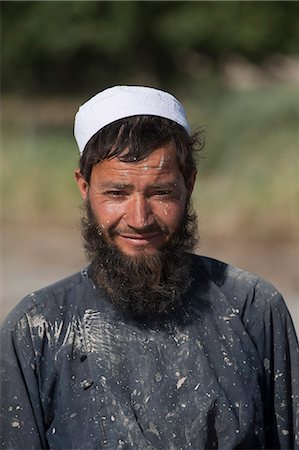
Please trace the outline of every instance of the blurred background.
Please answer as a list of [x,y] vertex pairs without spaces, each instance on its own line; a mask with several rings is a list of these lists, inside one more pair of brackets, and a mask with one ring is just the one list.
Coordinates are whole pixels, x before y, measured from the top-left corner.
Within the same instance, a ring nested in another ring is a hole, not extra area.
[[114,84],[140,84],[168,90],[183,102],[193,129],[204,127],[206,134],[206,145],[199,161],[199,173],[193,201],[198,214],[201,239],[199,253],[212,256],[258,274],[272,282],[284,295],[298,330],[299,281],[298,204],[299,90],[299,2],[145,1],[2,1],[1,5],[2,165],[2,289],[1,320],[25,294],[72,273],[86,264],[82,250],[79,226],[81,200],[73,179],[73,172],[78,163],[78,151],[72,134],[73,118],[80,104],[99,91]]

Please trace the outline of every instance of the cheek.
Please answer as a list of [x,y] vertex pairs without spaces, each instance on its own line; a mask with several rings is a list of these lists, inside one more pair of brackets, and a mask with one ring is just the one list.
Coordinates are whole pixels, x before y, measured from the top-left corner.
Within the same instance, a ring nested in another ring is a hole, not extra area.
[[162,203],[155,207],[154,213],[157,219],[158,220],[165,224],[168,228],[173,229],[177,227],[181,220],[183,216],[185,209],[184,205],[180,203],[166,202],[160,202]]
[[104,229],[108,229],[120,220],[123,214],[122,207],[119,205],[112,204],[106,203],[98,203],[98,204],[94,202],[93,210],[97,220],[98,224]]

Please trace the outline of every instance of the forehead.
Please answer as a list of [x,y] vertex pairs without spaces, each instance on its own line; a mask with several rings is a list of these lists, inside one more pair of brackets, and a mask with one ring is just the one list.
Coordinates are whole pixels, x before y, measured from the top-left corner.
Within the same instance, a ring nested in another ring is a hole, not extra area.
[[176,177],[181,174],[178,164],[176,155],[171,145],[162,147],[155,150],[142,160],[137,162],[130,162],[122,161],[116,157],[111,159],[106,159],[100,162],[93,167],[92,175],[102,178],[126,177],[131,176],[136,176],[144,178],[146,175],[155,178]]

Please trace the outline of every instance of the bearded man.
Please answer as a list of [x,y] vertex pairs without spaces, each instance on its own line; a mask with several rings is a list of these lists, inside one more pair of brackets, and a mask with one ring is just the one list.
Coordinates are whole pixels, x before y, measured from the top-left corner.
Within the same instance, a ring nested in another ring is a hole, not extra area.
[[190,200],[196,176],[196,148],[201,148],[200,135],[191,135],[183,107],[172,95],[152,88],[119,86],[101,92],[84,104],[76,114],[75,133],[81,155],[75,178],[84,201],[82,228],[84,243],[90,264],[81,272],[27,296],[8,317],[3,327],[2,368],[2,448],[25,449],[197,449],[292,449],[298,442],[296,415],[298,411],[298,360],[296,335],[287,309],[280,295],[273,286],[258,277],[215,260],[193,254],[197,241],[196,216],[191,207]]

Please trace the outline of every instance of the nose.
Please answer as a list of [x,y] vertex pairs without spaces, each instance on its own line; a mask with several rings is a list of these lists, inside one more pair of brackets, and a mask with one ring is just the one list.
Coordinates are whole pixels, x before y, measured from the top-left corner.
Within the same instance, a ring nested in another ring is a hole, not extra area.
[[154,219],[148,200],[141,195],[136,195],[129,199],[127,206],[125,217],[126,224],[130,227],[136,229],[143,229],[154,223]]

